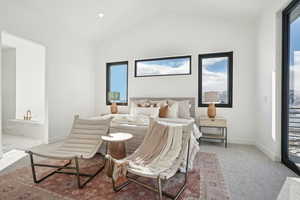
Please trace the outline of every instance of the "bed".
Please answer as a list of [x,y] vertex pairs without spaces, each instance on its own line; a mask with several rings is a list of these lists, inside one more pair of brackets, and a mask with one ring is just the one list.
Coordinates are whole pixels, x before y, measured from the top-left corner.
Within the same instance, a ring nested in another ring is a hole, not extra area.
[[133,104],[137,102],[146,101],[174,101],[178,102],[189,101],[189,112],[190,118],[158,118],[158,120],[171,122],[172,123],[186,124],[194,121],[193,129],[190,142],[191,150],[189,161],[190,169],[193,165],[193,161],[195,156],[199,150],[199,144],[197,139],[201,137],[201,133],[195,123],[195,98],[186,98],[182,97],[178,98],[169,98],[171,97],[161,98],[137,97],[139,98],[130,98],[129,114],[122,114],[106,115],[107,118],[113,116],[112,125],[111,123],[110,133],[123,132],[130,133],[134,136],[131,140],[127,142],[126,146],[127,154],[133,153],[139,146],[142,142],[145,135],[147,131],[149,123],[149,117],[141,117],[140,115],[136,115],[131,112]]

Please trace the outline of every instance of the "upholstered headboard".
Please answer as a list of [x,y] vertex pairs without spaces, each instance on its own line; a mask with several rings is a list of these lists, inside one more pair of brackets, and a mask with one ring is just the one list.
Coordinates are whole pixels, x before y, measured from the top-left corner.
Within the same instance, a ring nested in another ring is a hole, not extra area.
[[190,110],[191,117],[195,118],[195,98],[193,97],[133,97],[131,98],[130,99],[130,104],[132,101],[143,100],[150,100],[154,101],[167,100],[182,101],[187,100],[189,101],[191,105]]

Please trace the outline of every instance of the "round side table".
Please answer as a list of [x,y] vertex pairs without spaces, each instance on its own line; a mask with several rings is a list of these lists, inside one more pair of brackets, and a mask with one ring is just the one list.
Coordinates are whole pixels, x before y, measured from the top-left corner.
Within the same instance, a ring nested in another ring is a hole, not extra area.
[[[102,140],[108,143],[108,152],[110,155],[111,156],[116,159],[122,159],[126,157],[126,146],[125,142],[129,140],[133,137],[133,135],[128,133],[123,133],[119,132],[121,133],[112,133],[106,136],[102,136]],[[111,177],[113,168],[112,163],[108,162],[107,161],[106,170],[107,176]]]

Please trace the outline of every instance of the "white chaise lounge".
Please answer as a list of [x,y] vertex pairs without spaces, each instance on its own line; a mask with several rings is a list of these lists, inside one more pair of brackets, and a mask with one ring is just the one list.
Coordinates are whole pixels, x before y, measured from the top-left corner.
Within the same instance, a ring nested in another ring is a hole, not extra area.
[[[64,140],[62,145],[61,145],[56,148],[49,148],[49,146],[45,145],[30,149],[26,151],[29,154],[31,163],[33,179],[35,183],[39,183],[52,175],[56,173],[60,173],[74,175],[76,176],[78,187],[82,188],[104,168],[105,164],[98,169],[94,174],[85,174],[80,172],[80,168],[79,166],[78,159],[89,159],[93,158],[98,151],[102,144],[101,136],[108,134],[111,121],[111,119],[100,119],[96,120],[86,119],[80,119],[78,115],[74,117],[73,126],[70,135]],[[51,159],[64,160],[69,160],[69,162],[62,166],[53,165],[41,164],[34,163],[33,156],[43,157]],[[36,174],[35,167],[43,167],[56,168],[56,170],[43,177],[38,180]],[[80,183],[80,176],[87,177],[89,178],[83,183]],[[69,166],[73,159],[75,162],[75,166]],[[65,169],[74,170],[74,172],[66,171],[62,171]]]

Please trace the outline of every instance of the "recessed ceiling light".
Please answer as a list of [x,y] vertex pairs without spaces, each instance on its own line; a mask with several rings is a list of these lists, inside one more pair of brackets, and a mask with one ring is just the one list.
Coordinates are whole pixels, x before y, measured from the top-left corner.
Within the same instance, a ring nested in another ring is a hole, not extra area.
[[99,18],[103,18],[104,17],[104,13],[99,13],[98,16]]

